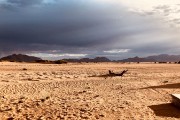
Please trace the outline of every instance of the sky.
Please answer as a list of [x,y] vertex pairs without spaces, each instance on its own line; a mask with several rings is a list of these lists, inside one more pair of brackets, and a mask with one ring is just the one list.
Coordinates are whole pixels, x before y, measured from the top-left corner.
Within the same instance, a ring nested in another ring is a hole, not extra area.
[[180,24],[180,1],[178,0],[123,0],[0,0],[0,57],[16,53],[25,54],[40,57],[44,59],[49,59],[78,58],[103,56],[113,60],[123,59],[136,56],[143,57],[151,55],[166,54],[180,54],[180,30],[179,32]]

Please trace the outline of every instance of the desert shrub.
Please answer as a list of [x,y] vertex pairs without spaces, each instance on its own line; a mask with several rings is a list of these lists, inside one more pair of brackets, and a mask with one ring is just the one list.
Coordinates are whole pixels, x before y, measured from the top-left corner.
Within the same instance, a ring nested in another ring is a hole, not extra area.
[[159,62],[159,64],[167,64],[167,62]]
[[52,63],[52,61],[46,60],[37,60],[34,62],[39,63],[46,63],[44,64]]
[[21,70],[25,70],[24,71],[28,69],[24,68]]
[[53,62],[56,64],[66,64],[68,62],[64,60],[58,60]]
[[34,62],[38,63],[47,64],[66,64],[67,62],[68,61],[62,60],[51,61],[49,60],[37,60]]
[[35,62],[39,63],[43,63],[45,61],[43,60],[36,60]]

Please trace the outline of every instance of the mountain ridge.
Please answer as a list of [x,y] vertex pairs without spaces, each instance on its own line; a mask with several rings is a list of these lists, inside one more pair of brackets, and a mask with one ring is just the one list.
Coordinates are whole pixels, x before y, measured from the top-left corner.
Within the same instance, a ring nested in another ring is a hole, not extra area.
[[111,62],[111,60],[105,57],[97,57],[93,59],[89,58],[73,59],[62,59],[68,62]]
[[152,58],[158,62],[176,62],[180,61],[180,55],[171,55],[165,54],[161,54],[159,55],[149,56],[145,58],[148,59],[152,59]]
[[37,60],[42,60],[42,59],[37,57],[31,56],[20,54],[13,54],[11,55],[10,55],[0,58],[0,61],[8,61],[21,62],[33,62]]
[[[74,59],[61,59],[66,61],[69,62],[179,62],[180,60],[180,55],[171,55],[165,54],[161,54],[159,55],[155,55],[144,57],[138,57],[138,56],[130,58],[119,60],[111,60],[105,57],[86,58]],[[31,56],[20,54],[14,54],[4,57],[0,58],[0,61],[7,61],[24,62],[34,62],[39,60],[43,60],[42,59],[37,57]]]

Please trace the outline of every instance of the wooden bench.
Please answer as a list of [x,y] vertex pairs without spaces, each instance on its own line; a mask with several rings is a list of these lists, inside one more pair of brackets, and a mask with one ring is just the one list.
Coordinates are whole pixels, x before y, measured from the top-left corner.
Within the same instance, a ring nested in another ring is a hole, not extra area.
[[176,106],[180,108],[180,94],[171,94],[172,98],[172,103]]

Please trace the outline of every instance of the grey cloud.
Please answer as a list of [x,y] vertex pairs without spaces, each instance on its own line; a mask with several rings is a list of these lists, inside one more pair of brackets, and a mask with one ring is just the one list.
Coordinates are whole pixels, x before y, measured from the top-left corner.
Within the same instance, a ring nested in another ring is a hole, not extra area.
[[[121,34],[130,34],[126,33],[122,29],[124,24],[116,24],[119,22],[124,22],[123,20],[119,19],[116,20],[117,14],[113,16],[110,14],[116,12],[114,11],[110,12],[104,9],[99,9],[99,11],[96,11],[96,7],[94,11],[92,8],[83,8],[79,10],[74,9],[79,6],[76,5],[67,7],[72,7],[67,9],[66,7],[60,8],[56,8],[60,6],[57,6],[54,8],[49,7],[50,10],[48,11],[41,8],[37,8],[36,11],[43,9],[39,13],[27,13],[26,11],[14,14],[8,13],[6,15],[3,19],[0,20],[0,26],[1,28],[0,33],[0,37],[3,43],[4,42],[24,44],[26,43],[29,44],[57,44],[65,46],[77,46],[81,47],[81,46],[85,47],[100,44],[106,43],[113,39],[121,36]],[[21,18],[16,18],[17,15]],[[92,7],[91,5],[87,7]]]
[[8,3],[20,6],[25,6],[34,5],[42,3],[43,0],[7,0],[7,4]]
[[160,6],[156,6],[151,9],[153,10],[148,11],[144,10],[138,11],[133,11],[134,13],[144,16],[148,16],[152,15],[163,14],[163,16],[167,16],[171,14],[170,13],[174,12],[174,8],[173,10],[170,6],[166,5],[158,5]]
[[[147,17],[138,16],[134,14],[127,12],[125,7],[120,6],[113,3],[105,3],[97,2],[94,0],[85,2],[81,1],[72,0],[68,1],[64,0],[58,1],[54,4],[35,7],[31,7],[34,5],[41,4],[43,0],[34,0],[30,1],[22,0],[9,0],[6,2],[20,6],[16,8],[12,6],[7,6],[10,8],[1,8],[6,10],[0,14],[0,47],[1,55],[8,54],[16,52],[21,53],[52,53],[56,54],[60,53],[83,54],[88,54],[88,56],[96,56],[100,55],[104,56],[108,56],[115,59],[123,57],[130,55],[138,54],[142,50],[143,54],[152,53],[151,48],[155,49],[157,47],[163,49],[159,49],[160,52],[167,48],[161,46],[162,41],[157,43],[155,40],[159,41],[164,38],[158,38],[158,35],[162,35],[166,32],[161,32],[161,26],[155,24],[154,20]],[[131,49],[133,50],[127,53],[111,54],[104,53],[103,51],[113,49]],[[142,47],[147,45],[151,46],[147,49]],[[152,47],[155,42],[157,45],[155,48]],[[16,9],[15,11],[10,10],[11,8]],[[149,41],[152,41],[152,44],[149,44]],[[51,51],[56,50],[56,53]],[[155,37],[152,40],[152,36]]]
[[177,18],[170,21],[177,24],[180,24],[180,17],[178,20]]
[[[160,5],[152,7],[152,10],[137,10],[133,11],[135,14],[147,17],[161,18],[161,22],[165,22],[167,24],[163,24],[165,25],[163,26],[176,27],[178,26],[179,28],[179,19],[178,21],[179,17],[180,9],[178,4],[174,5]],[[178,15],[175,15],[176,14]]]
[[167,5],[162,5],[154,7],[154,12],[161,12],[165,15],[163,16],[168,16],[172,11],[173,13],[173,9],[169,8],[171,7]]
[[26,7],[38,6],[43,5],[43,0],[7,0],[3,2],[0,1],[0,10],[3,11],[7,11],[5,10],[10,11],[15,11],[19,8]]
[[162,10],[166,9],[166,10],[170,8],[168,5],[160,5],[153,8],[157,9],[161,9],[159,10],[164,9]]

